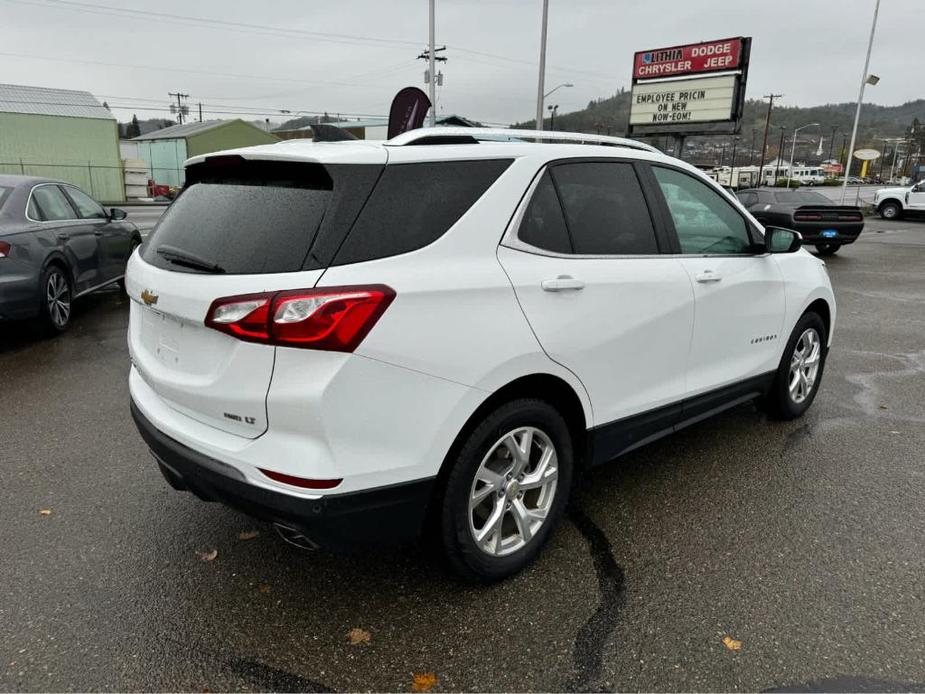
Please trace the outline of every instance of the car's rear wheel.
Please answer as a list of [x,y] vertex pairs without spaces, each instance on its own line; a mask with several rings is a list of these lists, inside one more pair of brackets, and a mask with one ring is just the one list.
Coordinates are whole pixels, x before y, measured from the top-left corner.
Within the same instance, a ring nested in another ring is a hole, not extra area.
[[73,294],[69,280],[64,270],[56,265],[51,265],[43,273],[41,286],[42,294],[40,313],[40,320],[45,331],[51,334],[56,334],[64,331],[70,323]]
[[565,419],[549,404],[539,399],[518,399],[501,406],[488,415],[466,438],[454,460],[447,480],[441,516],[441,530],[445,554],[454,570],[465,579],[486,582],[497,581],[516,573],[534,560],[560,519],[568,500],[573,473],[573,443]]
[[887,202],[880,206],[879,211],[880,214],[883,219],[888,220],[898,219],[902,211],[900,205],[895,202]]
[[837,253],[840,248],[840,244],[816,244],[815,246],[818,254],[822,256],[831,256]]
[[797,323],[787,343],[772,386],[766,398],[768,412],[778,418],[788,420],[802,416],[812,403],[818,391],[822,378],[827,352],[826,348],[827,336],[825,324],[821,317],[814,312],[806,312]]

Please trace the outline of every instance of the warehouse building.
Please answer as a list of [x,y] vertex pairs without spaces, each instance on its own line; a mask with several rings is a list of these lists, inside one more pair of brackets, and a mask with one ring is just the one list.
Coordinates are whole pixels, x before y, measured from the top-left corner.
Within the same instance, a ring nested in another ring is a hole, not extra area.
[[248,122],[238,119],[195,122],[176,125],[142,135],[130,140],[138,145],[138,159],[145,161],[153,179],[158,185],[182,186],[185,181],[183,163],[188,158],[223,150],[278,142],[279,138]]
[[0,173],[40,176],[68,181],[80,187],[97,199],[107,202],[123,200],[124,192],[117,123],[113,115],[88,92],[6,84],[0,84]]

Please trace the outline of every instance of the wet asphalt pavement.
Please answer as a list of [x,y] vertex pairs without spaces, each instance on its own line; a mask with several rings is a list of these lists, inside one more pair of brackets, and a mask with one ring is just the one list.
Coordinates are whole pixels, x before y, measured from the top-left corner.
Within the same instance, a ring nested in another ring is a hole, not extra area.
[[[71,332],[55,340],[41,340],[18,326],[0,325],[0,690],[411,690],[416,675],[434,674],[434,690],[922,690],[925,684],[925,223],[869,221],[861,240],[828,261],[840,306],[835,339],[818,399],[803,420],[771,423],[748,404],[636,452],[597,472],[583,486],[569,518],[533,567],[506,583],[488,588],[462,586],[446,575],[426,548],[410,547],[346,556],[302,552],[281,542],[267,527],[230,510],[167,488],[128,416],[126,303],[116,291],[99,292],[78,304]],[[351,646],[347,633],[356,628],[369,632],[369,641]],[[726,637],[742,643],[737,651],[723,644]],[[243,541],[238,534],[255,530],[260,535]],[[217,549],[214,561],[199,557]]]

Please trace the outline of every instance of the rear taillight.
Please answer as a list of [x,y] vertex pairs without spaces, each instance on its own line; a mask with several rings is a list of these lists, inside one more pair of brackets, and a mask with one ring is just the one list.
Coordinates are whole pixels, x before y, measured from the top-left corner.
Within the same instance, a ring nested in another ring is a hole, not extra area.
[[395,297],[395,291],[384,285],[362,285],[283,291],[225,297],[213,301],[205,320],[206,326],[247,341],[286,346],[333,351],[352,352],[366,336]]
[[794,221],[817,221],[822,220],[822,215],[817,213],[802,213],[798,212],[794,214]]
[[0,241],[0,259],[9,257],[11,253],[11,246],[8,242]]
[[861,213],[841,213],[837,216],[839,221],[862,221],[863,217]]

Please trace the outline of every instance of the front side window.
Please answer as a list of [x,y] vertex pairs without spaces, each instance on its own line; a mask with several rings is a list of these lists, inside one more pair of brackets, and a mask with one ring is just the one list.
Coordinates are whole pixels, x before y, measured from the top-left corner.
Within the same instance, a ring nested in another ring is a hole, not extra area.
[[655,254],[659,253],[653,225],[642,189],[632,164],[620,162],[577,162],[555,165],[551,170],[561,201],[574,252],[583,255],[634,255]]
[[102,207],[94,200],[77,188],[71,187],[67,187],[65,190],[77,209],[81,219],[106,219],[107,217]]
[[748,254],[751,250],[751,241],[745,219],[717,192],[704,183],[691,176],[673,169],[653,165],[652,170],[666,201],[679,240],[682,254]]
[[[42,185],[33,189],[32,198],[29,209],[29,216],[39,221],[56,221],[77,219],[77,215],[62,191],[57,185]],[[32,216],[35,212],[39,216]]]

